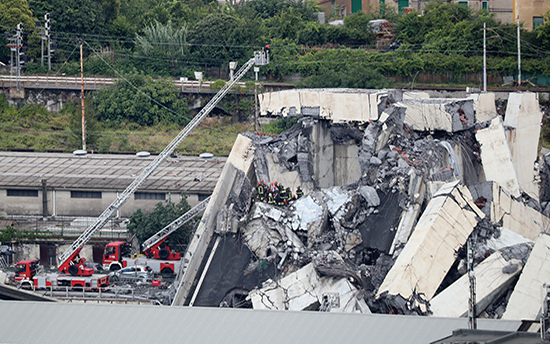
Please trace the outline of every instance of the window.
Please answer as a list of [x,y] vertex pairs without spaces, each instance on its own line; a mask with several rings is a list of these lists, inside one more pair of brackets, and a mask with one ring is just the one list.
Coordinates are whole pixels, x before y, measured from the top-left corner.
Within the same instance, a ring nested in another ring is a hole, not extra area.
[[134,195],[134,199],[139,200],[165,200],[165,193],[154,193],[140,192],[136,192]]
[[7,189],[7,196],[22,197],[38,197],[38,190],[12,189]]
[[468,8],[468,1],[459,1],[458,4],[460,6],[462,6]]
[[101,192],[91,191],[71,191],[71,198],[91,198],[100,199],[103,197],[102,196]]
[[483,1],[482,4],[482,9],[484,10],[488,10],[488,3],[487,1]]
[[544,21],[543,17],[533,17],[533,29],[537,28],[539,26],[544,25]]

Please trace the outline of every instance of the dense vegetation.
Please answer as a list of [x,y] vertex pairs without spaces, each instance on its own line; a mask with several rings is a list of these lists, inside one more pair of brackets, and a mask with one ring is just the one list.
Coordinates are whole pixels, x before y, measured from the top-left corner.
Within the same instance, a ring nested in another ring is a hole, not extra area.
[[[320,9],[314,0],[273,0],[227,1],[225,5],[206,0],[10,0],[0,3],[0,26],[13,35],[17,24],[23,23],[29,61],[24,66],[23,73],[47,73],[47,67],[41,65],[40,35],[34,21],[40,20],[44,26],[44,13],[50,13],[52,33],[56,40],[51,73],[73,75],[80,74],[79,45],[84,44],[84,74],[114,76],[122,78],[117,86],[99,91],[86,97],[87,139],[89,149],[102,152],[147,150],[159,152],[190,119],[189,101],[170,85],[168,78],[193,77],[193,71],[203,70],[207,75],[215,68],[227,69],[228,61],[237,61],[241,64],[252,56],[253,51],[270,44],[272,63],[260,69],[261,76],[269,80],[286,80],[291,76],[299,80],[297,87],[334,87],[379,88],[396,86],[395,78],[413,82],[419,73],[445,74],[447,83],[480,87],[479,83],[465,83],[463,76],[469,73],[479,73],[482,68],[483,24],[490,28],[487,43],[489,73],[498,76],[515,75],[517,67],[516,29],[498,21],[486,11],[474,12],[454,2],[433,1],[426,3],[423,13],[413,12],[403,15],[389,5],[340,18],[336,8],[327,20],[343,19],[343,27],[318,23],[316,14]],[[73,150],[81,146],[80,106],[69,104],[58,114],[53,114],[38,106],[11,107],[2,97],[0,104],[1,135],[0,149]],[[250,125],[234,121],[248,118],[254,105],[252,98],[234,96],[225,98],[221,105],[227,113],[236,114],[233,119],[214,120],[200,127],[178,148],[182,154],[197,154],[205,151],[227,155],[237,132],[251,129]],[[525,75],[550,75],[550,25],[544,25],[531,32],[522,29],[522,70]],[[394,41],[401,44],[395,49],[378,49],[376,35],[369,21],[382,18],[393,22]],[[0,61],[9,63],[10,52],[5,43],[0,45]],[[286,122],[263,129],[273,133]],[[250,94],[251,87],[246,87],[239,94]],[[221,80],[214,88],[224,85]]]
[[[199,0],[82,0],[78,1],[56,0],[11,0],[0,4],[0,26],[13,34],[17,23],[22,22],[27,35],[28,56],[35,61],[26,65],[26,72],[47,72],[40,64],[40,40],[34,21],[41,20],[46,12],[51,13],[51,26],[59,45],[54,55],[54,73],[78,74],[80,70],[77,47],[84,41],[85,73],[117,76],[139,73],[156,77],[193,77],[192,71],[213,67],[227,68],[229,60],[243,62],[252,56],[252,52],[269,43],[274,63],[260,71],[267,77],[279,80],[298,72],[304,79],[304,85],[319,85],[319,78],[306,78],[321,75],[328,85],[352,87],[370,87],[386,76],[410,76],[419,71],[441,73],[450,71],[461,73],[481,70],[483,24],[490,28],[487,43],[489,71],[511,74],[515,73],[517,53],[515,29],[497,21],[492,14],[485,11],[474,12],[455,2],[432,1],[426,4],[422,14],[415,12],[400,14],[391,6],[346,16],[342,27],[318,23],[316,14],[320,9],[314,0],[256,0],[241,2],[228,1],[225,5],[219,5],[217,1]],[[544,25],[531,32],[522,29],[522,55],[526,72],[540,72],[550,77],[546,48],[550,48],[550,26]],[[384,18],[393,21],[395,39],[402,43],[397,51],[375,53],[376,37],[369,20]],[[3,43],[0,49],[0,61],[9,62],[9,51]],[[373,82],[359,82],[348,79],[356,75]],[[340,19],[334,13],[327,20]]]
[[[130,221],[127,227],[128,231],[136,236],[140,243],[142,243],[163,228],[184,214],[192,208],[187,204],[186,195],[182,195],[181,201],[176,204],[168,201],[157,203],[154,210],[146,215],[139,209],[132,214],[129,219]],[[189,237],[198,219],[194,219],[185,224],[169,236],[166,242],[171,248],[183,252],[185,245],[189,242]]]

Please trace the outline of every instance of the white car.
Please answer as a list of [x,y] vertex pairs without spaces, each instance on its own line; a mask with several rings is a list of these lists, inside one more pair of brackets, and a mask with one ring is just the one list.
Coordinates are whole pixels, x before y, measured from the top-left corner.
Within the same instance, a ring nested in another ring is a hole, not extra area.
[[122,281],[138,281],[144,283],[149,282],[153,279],[154,275],[152,268],[150,266],[138,265],[133,266],[129,266],[116,271],[111,274],[111,282]]

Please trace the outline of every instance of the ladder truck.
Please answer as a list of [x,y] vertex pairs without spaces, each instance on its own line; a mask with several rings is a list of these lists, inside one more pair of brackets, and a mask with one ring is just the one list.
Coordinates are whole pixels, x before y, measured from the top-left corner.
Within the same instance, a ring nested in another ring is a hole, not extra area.
[[254,52],[254,57],[249,60],[235,73],[234,78],[224,85],[220,90],[209,102],[188,124],[141,173],[111,204],[71,245],[59,258],[59,262],[58,269],[61,273],[76,276],[90,276],[94,273],[94,269],[87,267],[81,262],[79,262],[79,254],[85,245],[97,231],[101,229],[107,222],[131,196],[182,142],[214,108],[217,104],[235,85],[248,71],[253,65],[265,65],[269,63],[269,48],[267,45],[265,50]]
[[114,271],[127,266],[136,265],[146,265],[151,267],[155,273],[161,273],[164,275],[174,274],[179,268],[181,256],[181,252],[176,252],[172,250],[166,245],[161,248],[162,243],[175,231],[196,216],[201,214],[205,210],[210,198],[210,196],[146,240],[142,245],[142,251],[145,255],[145,257],[130,258],[130,247],[128,242],[122,241],[117,241],[107,244],[105,248],[103,260],[103,269]]

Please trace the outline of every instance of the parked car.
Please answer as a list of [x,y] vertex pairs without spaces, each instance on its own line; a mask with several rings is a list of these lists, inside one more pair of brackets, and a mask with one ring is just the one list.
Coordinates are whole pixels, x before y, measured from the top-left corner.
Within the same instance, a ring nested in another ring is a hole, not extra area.
[[111,273],[111,282],[121,281],[148,282],[152,280],[154,276],[154,272],[150,266],[138,265],[133,266],[129,266],[116,271]]

